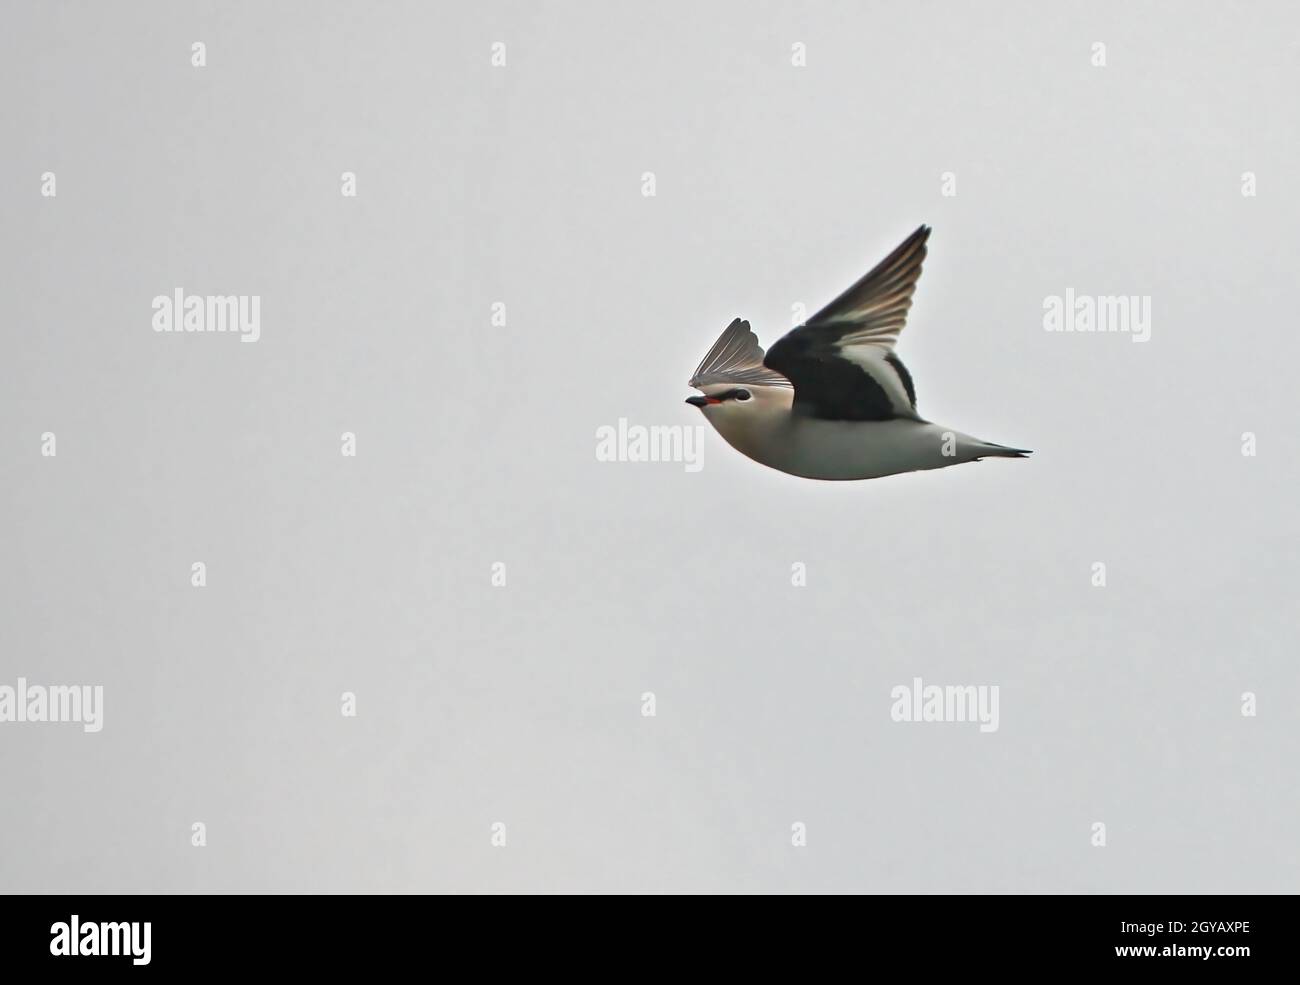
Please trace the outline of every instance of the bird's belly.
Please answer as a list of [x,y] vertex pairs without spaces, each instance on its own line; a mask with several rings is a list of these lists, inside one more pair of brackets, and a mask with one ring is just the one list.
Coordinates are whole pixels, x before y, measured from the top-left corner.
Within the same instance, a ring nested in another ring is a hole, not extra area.
[[796,418],[790,421],[784,440],[770,441],[762,450],[762,456],[751,456],[771,467],[801,477],[830,480],[866,479],[919,470],[939,468],[969,460],[952,439],[953,433],[936,425],[905,419],[861,422],[827,421],[810,418]]

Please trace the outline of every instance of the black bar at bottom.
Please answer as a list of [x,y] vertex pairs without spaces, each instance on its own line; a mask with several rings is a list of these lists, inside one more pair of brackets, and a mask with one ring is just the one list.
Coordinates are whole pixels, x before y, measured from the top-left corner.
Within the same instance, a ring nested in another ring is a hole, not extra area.
[[0,966],[7,971],[140,975],[247,970],[370,974],[417,965],[451,970],[466,961],[490,971],[521,962],[529,970],[569,969],[611,974],[658,967],[661,972],[712,965],[766,968],[773,961],[803,962],[807,971],[845,960],[858,970],[882,969],[900,961],[918,973],[952,970],[1137,969],[1212,969],[1216,975],[1292,966],[1286,914],[1294,907],[1290,897],[1035,897],[1005,896],[805,897],[758,902],[749,897],[618,900],[586,912],[587,899],[548,900],[543,911],[532,911],[531,902],[412,896],[149,896],[10,897],[0,924]]

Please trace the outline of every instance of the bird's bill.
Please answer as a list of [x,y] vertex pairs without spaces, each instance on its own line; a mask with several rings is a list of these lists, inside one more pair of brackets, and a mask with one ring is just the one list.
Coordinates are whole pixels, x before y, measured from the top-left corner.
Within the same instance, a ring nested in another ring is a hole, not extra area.
[[685,403],[701,408],[711,404],[720,404],[722,401],[716,398],[702,395],[687,397]]

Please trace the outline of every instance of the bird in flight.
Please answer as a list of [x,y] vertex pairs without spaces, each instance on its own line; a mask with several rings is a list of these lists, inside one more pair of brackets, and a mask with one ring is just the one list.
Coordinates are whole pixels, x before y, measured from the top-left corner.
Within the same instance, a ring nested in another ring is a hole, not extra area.
[[702,393],[687,399],[733,448],[759,463],[795,476],[828,480],[868,479],[913,471],[935,469],[991,457],[1025,458],[1030,451],[987,442],[927,421],[918,414],[916,392],[911,375],[893,350],[904,325],[925,254],[930,227],[922,225],[875,267],[805,323],[778,340],[765,355],[747,321],[734,319],[704,357],[688,384]]

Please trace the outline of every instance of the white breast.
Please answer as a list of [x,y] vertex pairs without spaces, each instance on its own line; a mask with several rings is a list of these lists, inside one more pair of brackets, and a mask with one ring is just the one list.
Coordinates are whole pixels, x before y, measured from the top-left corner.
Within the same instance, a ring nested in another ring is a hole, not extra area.
[[831,480],[866,479],[913,471],[940,468],[973,460],[977,455],[979,441],[938,425],[906,419],[877,422],[828,421],[788,414],[778,425],[732,435],[719,426],[719,432],[738,450],[764,465],[801,477]]

